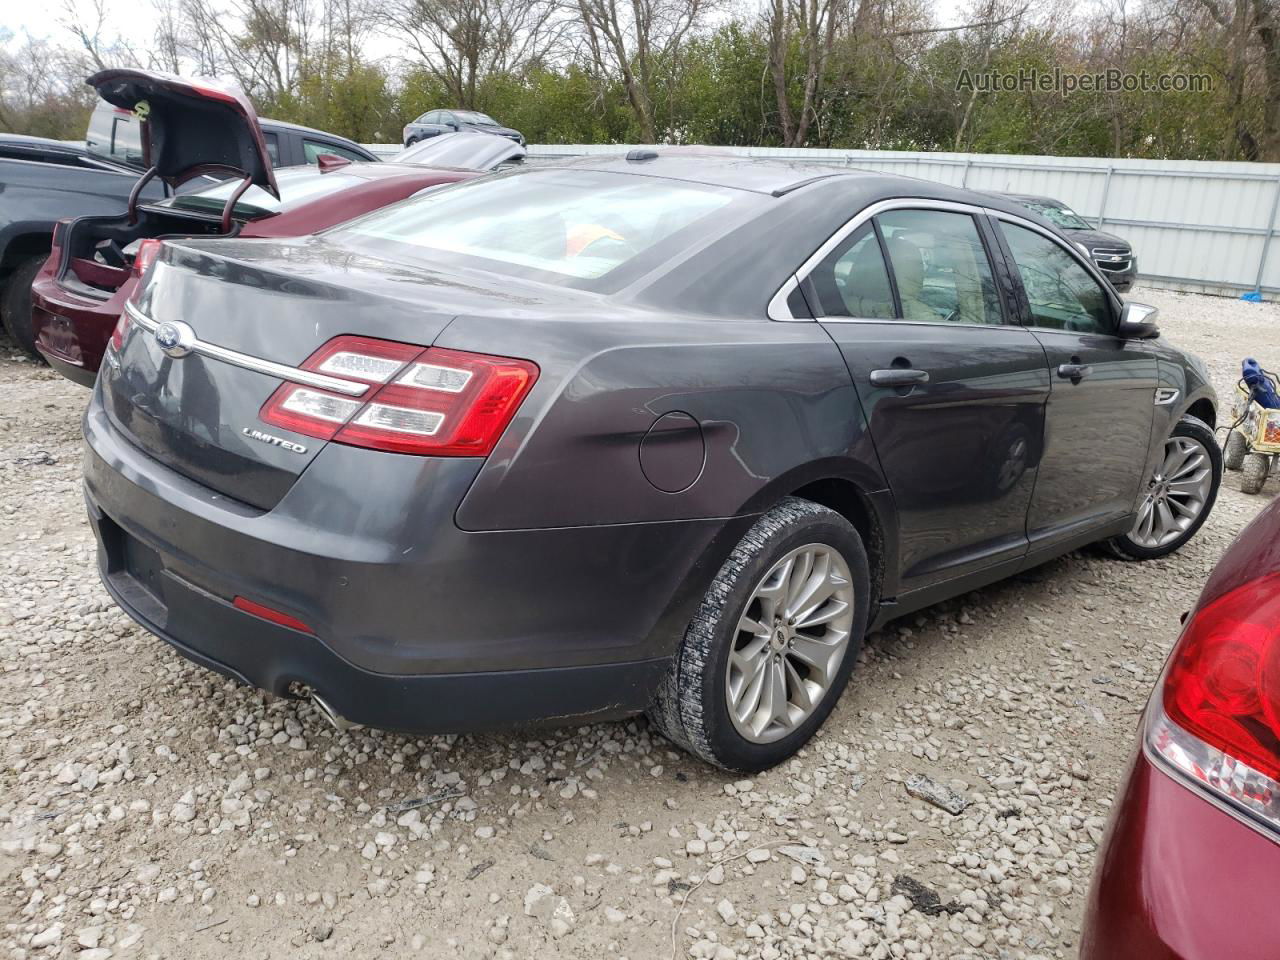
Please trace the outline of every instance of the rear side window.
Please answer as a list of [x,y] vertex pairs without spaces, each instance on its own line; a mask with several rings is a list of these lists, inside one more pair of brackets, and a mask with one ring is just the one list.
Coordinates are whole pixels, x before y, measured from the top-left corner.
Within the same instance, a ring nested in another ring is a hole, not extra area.
[[486,269],[498,269],[535,278],[589,280],[602,277],[653,249],[669,254],[680,246],[676,237],[743,195],[739,191],[671,180],[591,171],[537,170],[528,173],[472,180],[444,190],[427,192],[400,204],[373,213],[335,232],[336,242],[367,242],[391,255],[402,256],[421,263],[440,263],[443,255]]
[[1002,324],[1003,316],[992,270],[975,221],[969,214],[935,210],[893,210],[878,216],[905,320],[920,322],[983,324]]
[[897,316],[891,286],[878,239],[871,224],[867,223],[857,229],[828,255],[809,277],[817,294],[822,314],[829,317],[846,317],[888,319]]
[[307,164],[314,163],[320,155],[333,155],[357,162],[365,160],[363,156],[347,148],[333,144],[304,139],[303,143],[305,160]]
[[273,167],[280,167],[280,155],[279,142],[277,134],[273,132],[264,132],[264,140],[269,158]]
[[1055,242],[1032,230],[1002,222],[1000,226],[1014,259],[1029,302],[1032,324],[1040,327],[1090,333],[1108,334],[1114,331],[1109,299],[1099,283],[1074,258]]

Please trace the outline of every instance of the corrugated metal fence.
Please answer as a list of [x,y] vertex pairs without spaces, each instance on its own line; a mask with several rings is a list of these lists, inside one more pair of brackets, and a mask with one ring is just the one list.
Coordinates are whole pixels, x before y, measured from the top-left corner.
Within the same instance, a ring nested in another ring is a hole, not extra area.
[[[795,159],[900,174],[981,190],[1046,195],[1062,201],[1099,228],[1123,237],[1135,248],[1142,281],[1150,285],[1230,295],[1253,290],[1280,294],[1280,244],[1274,241],[1280,197],[1280,164],[878,151],[724,147],[715,149],[743,156]],[[633,147],[622,145],[529,145],[530,159],[625,153]]]

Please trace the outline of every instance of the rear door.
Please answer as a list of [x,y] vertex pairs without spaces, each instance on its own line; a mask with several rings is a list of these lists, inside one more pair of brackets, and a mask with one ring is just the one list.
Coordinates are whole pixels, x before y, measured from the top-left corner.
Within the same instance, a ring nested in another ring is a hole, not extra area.
[[988,250],[991,238],[981,210],[956,203],[894,201],[872,208],[877,214],[829,242],[801,285],[807,301],[840,348],[859,391],[877,451],[898,510],[900,595],[1004,564],[1017,565],[1027,551],[1026,514],[1034,486],[1049,386],[1044,351],[1031,332],[1013,322]]
[[1067,242],[1045,228],[1012,215],[998,214],[998,228],[1018,286],[1018,307],[1023,324],[1045,348],[1052,386],[1046,412],[1044,452],[1028,515],[1028,533],[1032,550],[1058,551],[1066,545],[1088,542],[1127,520],[1133,512],[1146,467],[1158,380],[1157,360],[1150,341],[1125,341],[1116,335],[1121,305],[1108,284],[1083,264]]

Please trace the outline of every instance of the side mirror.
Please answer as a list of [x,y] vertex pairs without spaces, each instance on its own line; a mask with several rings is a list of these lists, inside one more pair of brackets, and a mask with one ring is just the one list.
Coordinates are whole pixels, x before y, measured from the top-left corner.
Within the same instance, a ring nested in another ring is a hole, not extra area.
[[1158,309],[1150,305],[1130,301],[1125,303],[1122,309],[1117,335],[1123,339],[1152,339],[1159,337],[1159,329],[1157,323]]

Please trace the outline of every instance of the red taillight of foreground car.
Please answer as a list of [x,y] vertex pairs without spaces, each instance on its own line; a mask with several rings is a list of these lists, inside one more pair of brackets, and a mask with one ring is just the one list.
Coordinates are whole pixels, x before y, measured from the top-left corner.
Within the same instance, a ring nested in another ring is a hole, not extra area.
[[287,383],[276,390],[259,413],[263,421],[301,434],[351,445],[393,452],[439,456],[488,456],[538,376],[538,367],[529,361],[437,348],[426,348],[364,337],[340,336],[328,342],[301,364],[303,369],[369,385],[368,394],[356,398],[309,386]]
[[1235,588],[1201,608],[1188,623],[1172,655],[1163,680],[1159,703],[1150,705],[1147,741],[1155,752],[1198,785],[1280,830],[1280,574],[1271,574]]
[[154,238],[147,238],[140,241],[133,262],[132,271],[135,276],[141,278],[154,262],[161,250],[162,240]]

